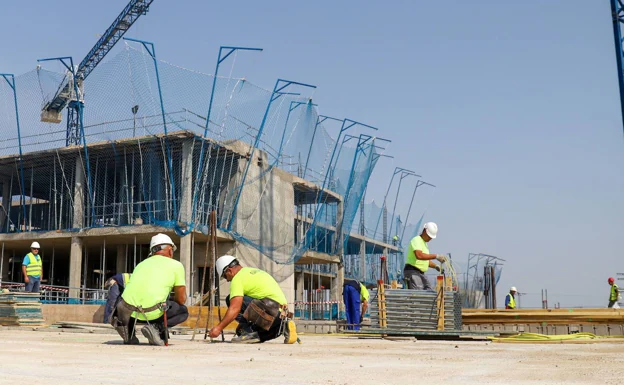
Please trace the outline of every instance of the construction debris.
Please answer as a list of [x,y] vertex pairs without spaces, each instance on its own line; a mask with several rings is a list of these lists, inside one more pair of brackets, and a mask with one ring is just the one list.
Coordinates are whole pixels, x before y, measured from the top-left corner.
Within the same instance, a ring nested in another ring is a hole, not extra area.
[[41,309],[41,303],[39,297],[39,293],[32,293],[14,292],[4,293],[0,293],[0,325],[5,326],[40,326],[44,324],[44,321]]

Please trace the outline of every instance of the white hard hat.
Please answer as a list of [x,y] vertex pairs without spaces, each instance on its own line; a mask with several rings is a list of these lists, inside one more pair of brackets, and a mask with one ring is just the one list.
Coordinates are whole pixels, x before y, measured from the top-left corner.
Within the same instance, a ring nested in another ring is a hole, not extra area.
[[510,288],[510,292],[511,291],[517,292],[517,290],[515,286],[513,286]]
[[33,241],[30,247],[32,250],[32,248],[39,249],[40,249],[40,245],[39,243],[35,241],[34,243]]
[[174,251],[178,250],[177,249],[177,248],[170,237],[169,236],[165,234],[159,233],[152,237],[150,243],[150,255],[154,253],[154,247],[167,244],[172,246]]
[[230,255],[226,255],[219,257],[216,261],[216,266],[215,266],[217,274],[221,277],[223,273],[225,268],[229,266],[232,262],[236,260],[236,258]]
[[433,222],[427,222],[426,224],[425,222],[424,229],[425,229],[427,234],[431,239],[435,239],[437,235],[438,229],[437,224]]

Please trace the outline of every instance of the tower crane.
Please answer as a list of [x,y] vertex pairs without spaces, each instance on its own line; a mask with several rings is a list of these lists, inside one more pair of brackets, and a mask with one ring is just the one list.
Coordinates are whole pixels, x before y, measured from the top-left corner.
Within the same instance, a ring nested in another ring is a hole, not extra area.
[[81,121],[84,106],[83,91],[83,82],[123,36],[140,16],[146,14],[153,0],[131,0],[76,68],[74,68],[72,58],[55,58],[61,61],[68,70],[68,81],[61,84],[54,97],[44,105],[41,114],[41,122],[60,123],[62,119],[62,112],[67,106],[67,121],[66,142],[67,146],[80,144],[84,134]]

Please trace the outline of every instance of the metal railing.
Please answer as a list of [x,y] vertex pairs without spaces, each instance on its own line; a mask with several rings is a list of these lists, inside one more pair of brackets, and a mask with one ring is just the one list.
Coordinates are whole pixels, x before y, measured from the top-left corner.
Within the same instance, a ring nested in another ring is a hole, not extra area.
[[[47,285],[40,285],[40,299],[42,303],[47,304],[105,304],[107,299],[108,291],[106,290],[86,288],[83,287],[77,288],[67,286]],[[25,284],[23,283],[2,281],[0,284],[0,288],[15,292],[25,291]],[[78,297],[69,297],[70,289],[76,289],[79,293]]]

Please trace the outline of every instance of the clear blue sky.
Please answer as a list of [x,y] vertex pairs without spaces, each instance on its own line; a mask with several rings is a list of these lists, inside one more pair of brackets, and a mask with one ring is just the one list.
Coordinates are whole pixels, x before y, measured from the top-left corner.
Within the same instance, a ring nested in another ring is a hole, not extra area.
[[[539,306],[539,290],[547,287],[551,304],[606,306],[608,292],[607,277],[623,271],[624,148],[609,0],[566,0],[509,2],[486,0],[468,2],[416,1],[303,2],[281,1],[153,1],[149,14],[137,22],[128,36],[154,41],[160,58],[181,66],[212,74],[219,45],[261,46],[265,53],[238,56],[235,73],[269,89],[278,77],[311,83],[319,86],[313,98],[324,115],[352,118],[382,128],[380,135],[394,140],[388,152],[395,157],[394,164],[382,163],[388,173],[394,165],[413,169],[438,186],[426,216],[440,225],[439,237],[429,245],[433,252],[450,252],[463,261],[469,252],[483,252],[507,259],[498,291],[504,292],[511,284],[530,294],[521,299],[524,306]],[[3,5],[0,29],[0,72],[22,73],[35,68],[37,58],[70,55],[79,61],[126,4],[126,0],[82,2],[58,0],[51,2],[13,2]]]

